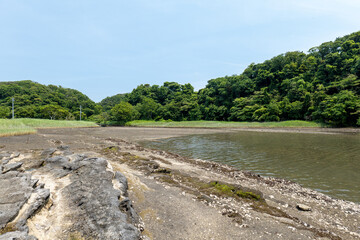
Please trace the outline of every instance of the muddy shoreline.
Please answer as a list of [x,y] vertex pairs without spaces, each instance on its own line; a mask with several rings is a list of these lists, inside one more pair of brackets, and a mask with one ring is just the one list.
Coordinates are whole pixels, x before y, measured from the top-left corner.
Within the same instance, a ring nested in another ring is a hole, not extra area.
[[[125,128],[110,128],[56,129],[41,129],[35,135],[17,136],[0,138],[0,151],[4,153],[19,153],[12,161],[36,162],[40,153],[45,149],[68,146],[72,153],[87,156],[88,159],[98,158],[105,159],[112,171],[119,171],[127,178],[129,187],[128,194],[135,210],[140,217],[141,226],[139,230],[143,239],[339,239],[360,239],[360,205],[347,201],[335,199],[310,189],[304,188],[298,184],[281,179],[266,178],[244,171],[240,171],[225,165],[200,160],[190,159],[168,152],[143,148],[134,142],[138,141],[197,134],[204,134],[233,131],[251,131],[255,129],[215,129]],[[30,230],[40,239],[48,239],[45,231],[55,231],[52,226],[46,226],[46,222],[37,222],[35,217],[30,226],[45,225],[36,231]],[[39,171],[43,168],[41,164],[37,173],[39,179],[52,179],[44,177],[49,171]],[[51,196],[59,196],[58,189],[49,187]],[[332,129],[321,129],[323,133],[341,133]],[[315,132],[301,129],[286,129],[285,131]],[[49,209],[44,208],[38,214],[46,216]],[[273,131],[277,129],[259,129],[255,131]],[[45,189],[52,183],[44,180]],[[347,129],[344,133],[359,133]],[[67,239],[58,234],[58,239]],[[60,155],[66,153],[58,150]],[[24,168],[24,173],[29,172]]]
[[[299,133],[322,134],[360,134],[360,128],[328,128],[306,127],[240,127],[236,128],[228,127],[183,127],[179,128],[175,127],[137,127],[125,127],[128,128],[153,129],[167,129],[171,131],[176,131],[180,129],[188,131],[194,131],[194,134],[202,134],[203,130],[221,132],[234,132],[241,131],[262,132],[268,132],[291,133]],[[171,137],[177,137],[175,136],[170,136]]]

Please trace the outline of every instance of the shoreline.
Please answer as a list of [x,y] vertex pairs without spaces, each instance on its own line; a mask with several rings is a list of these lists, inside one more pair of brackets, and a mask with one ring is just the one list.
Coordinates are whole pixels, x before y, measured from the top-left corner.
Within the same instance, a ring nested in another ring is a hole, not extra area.
[[[106,159],[112,170],[122,172],[128,180],[129,188],[129,197],[141,220],[142,239],[250,239],[322,239],[359,239],[360,205],[349,201],[335,199],[311,189],[305,188],[296,183],[282,179],[267,177],[265,178],[249,172],[241,171],[223,164],[188,158],[176,154],[154,149],[146,149],[135,143],[140,140],[208,133],[223,132],[223,130],[183,129],[135,128],[53,129],[43,129],[33,135],[0,138],[1,152],[19,152],[18,161],[32,161],[39,158],[39,152],[49,148],[64,149],[60,146],[69,146],[71,151],[78,154]],[[54,203],[60,196],[55,187],[50,188]],[[37,214],[45,215],[49,209],[44,208]],[[60,156],[65,152],[58,149],[55,156]],[[35,231],[46,234],[46,228]],[[38,224],[35,217],[31,226]],[[44,181],[45,187],[52,183]],[[310,210],[299,210],[305,206]],[[42,177],[51,181],[51,177]]]
[[128,128],[161,129],[185,129],[208,130],[217,130],[225,132],[234,131],[242,131],[263,132],[296,133],[324,134],[360,134],[360,128],[328,128],[306,127],[174,127],[158,126],[160,127],[152,126],[125,126],[124,128]]

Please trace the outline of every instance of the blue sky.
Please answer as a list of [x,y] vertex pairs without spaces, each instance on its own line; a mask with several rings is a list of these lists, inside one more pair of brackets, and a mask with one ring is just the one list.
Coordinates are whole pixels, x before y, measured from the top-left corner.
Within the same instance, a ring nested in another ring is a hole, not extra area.
[[353,32],[360,30],[360,0],[260,0],[254,1],[232,0],[135,0],[128,1],[118,0],[63,0],[59,1],[39,0],[0,0],[0,81],[9,81],[29,79],[44,84],[52,84],[79,90],[97,102],[108,96],[128,92],[137,86],[144,83],[161,85],[164,81],[175,81],[181,83],[190,83],[197,89],[203,88],[210,79],[227,75],[239,74],[252,62],[258,63],[285,52],[297,50],[306,52],[310,48]]

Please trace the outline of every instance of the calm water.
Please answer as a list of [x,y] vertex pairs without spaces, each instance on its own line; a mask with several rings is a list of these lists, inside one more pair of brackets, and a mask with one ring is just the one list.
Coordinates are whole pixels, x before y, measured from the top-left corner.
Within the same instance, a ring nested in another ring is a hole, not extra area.
[[185,156],[229,164],[239,169],[251,171],[259,174],[263,176],[270,176],[288,179],[295,181],[306,187],[312,188],[337,198],[344,199],[356,202],[360,202],[360,135],[335,134],[337,135],[321,134],[281,133],[247,132],[238,132],[234,133],[228,133],[205,135],[197,135],[159,140],[150,142],[143,142],[143,146],[161,149],[177,153]]

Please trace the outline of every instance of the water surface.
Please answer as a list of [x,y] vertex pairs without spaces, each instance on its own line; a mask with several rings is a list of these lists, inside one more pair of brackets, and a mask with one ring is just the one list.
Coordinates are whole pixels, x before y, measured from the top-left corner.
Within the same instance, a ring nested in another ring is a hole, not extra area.
[[202,135],[196,135],[143,142],[143,146],[161,149],[177,153],[189,157],[213,161],[230,165],[242,170],[252,171],[263,176],[270,176],[288,179],[297,182],[306,187],[308,187],[337,198],[348,200],[356,202],[360,202],[360,135],[340,134],[279,133],[261,132],[234,132],[232,133],[226,133]]

